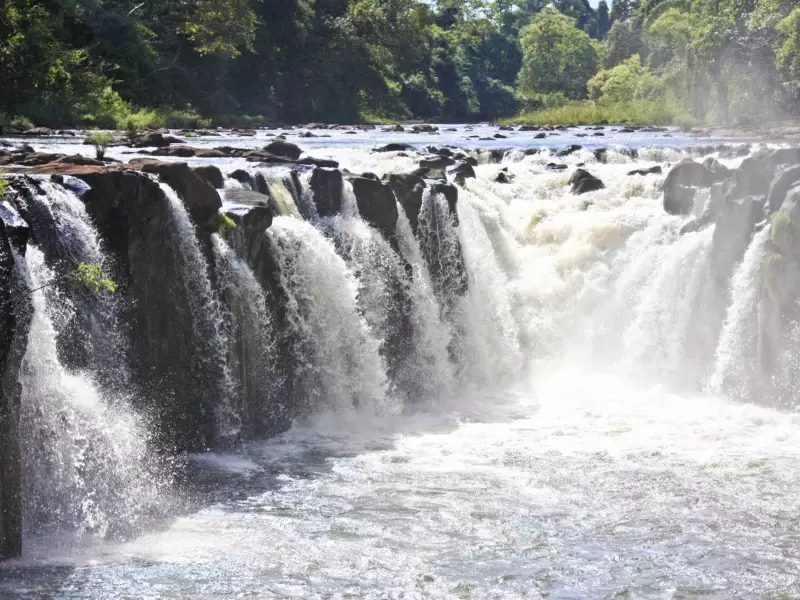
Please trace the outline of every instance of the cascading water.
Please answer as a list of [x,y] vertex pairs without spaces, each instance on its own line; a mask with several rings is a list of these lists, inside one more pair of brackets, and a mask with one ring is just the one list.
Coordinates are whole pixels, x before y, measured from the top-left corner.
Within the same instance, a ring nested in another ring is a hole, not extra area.
[[765,228],[755,235],[733,276],[731,287],[731,301],[716,351],[716,361],[708,382],[709,393],[741,400],[751,399],[758,383],[757,353],[758,343],[758,302],[763,286],[761,275],[762,262],[767,252],[771,229]]
[[46,287],[57,281],[56,274],[46,266],[43,253],[37,248],[29,246],[27,256],[28,267],[34,312],[20,381],[22,390],[21,424],[25,529],[31,533],[55,530],[80,536],[86,534],[128,537],[138,533],[143,520],[149,518],[165,493],[168,480],[153,468],[154,462],[148,446],[147,424],[129,409],[129,398],[119,397],[107,398],[88,374],[68,371],[60,362],[56,347],[56,337],[60,327],[69,317],[62,306],[55,310]]
[[270,429],[272,425],[285,419],[288,408],[282,398],[276,398],[274,376],[276,359],[274,343],[276,331],[272,316],[269,311],[265,294],[248,266],[217,233],[211,236],[217,282],[226,307],[225,321],[226,337],[230,344],[228,360],[236,379],[237,402],[234,411],[241,419],[251,437],[262,435]]
[[[252,218],[229,236],[238,256],[219,235],[210,235],[211,277],[182,202],[171,196],[169,269],[185,290],[204,358],[201,368],[227,368],[219,398],[223,442],[250,438],[264,407],[286,406],[296,425],[276,438],[194,456],[188,461],[201,471],[198,508],[131,542],[105,549],[109,562],[56,575],[0,577],[0,596],[46,581],[40,589],[95,600],[108,597],[321,597],[538,598],[795,597],[800,584],[793,547],[795,500],[800,492],[800,433],[795,416],[731,399],[761,400],[757,355],[762,282],[758,271],[769,247],[769,230],[756,233],[732,277],[713,271],[720,224],[681,234],[688,218],[664,214],[660,175],[627,175],[631,168],[680,159],[685,151],[620,151],[530,154],[486,152],[454,203],[451,188],[427,181],[416,232],[401,206],[394,234],[386,239],[358,216],[361,206],[345,184],[340,216],[309,219],[303,206],[314,206],[307,179],[290,203],[278,199],[272,224]],[[34,356],[58,357],[41,332],[58,326],[56,303],[40,290],[31,345],[47,351],[26,358],[26,403],[46,400],[46,430],[75,447],[38,465],[42,473],[78,474],[54,479],[53,505],[63,506],[64,520],[103,532],[113,499],[141,479],[120,464],[118,479],[93,465],[103,456],[145,456],[147,445],[113,439],[131,450],[105,451],[105,430],[141,432],[124,399],[105,402],[106,394],[79,372],[42,366]],[[342,162],[353,172],[408,172],[416,162],[411,151],[392,157],[352,148]],[[581,162],[604,181],[606,188],[578,196],[570,191],[569,172]],[[293,378],[290,395],[271,397],[274,370]],[[30,270],[46,280],[42,253],[31,247]],[[83,395],[62,392],[78,385],[91,386],[89,408],[80,409]],[[796,348],[800,333],[781,330],[786,347]],[[30,438],[36,447],[52,443],[41,431]],[[81,467],[57,463],[74,455]],[[324,420],[319,413],[356,417]],[[47,503],[40,490],[33,510]],[[792,370],[789,359],[776,368]]]
[[281,283],[286,293],[288,320],[295,338],[294,354],[298,364],[296,376],[303,390],[299,410],[301,414],[326,407],[347,413],[357,407],[367,411],[396,411],[398,407],[391,402],[387,394],[386,365],[379,352],[380,343],[366,321],[358,311],[358,284],[354,276],[328,239],[311,224],[291,217],[277,217],[267,232],[280,268]]
[[202,252],[192,223],[185,206],[172,188],[162,183],[161,188],[169,204],[170,233],[176,270],[175,276],[183,287],[192,315],[191,324],[193,331],[192,342],[203,346],[200,353],[207,365],[192,365],[196,368],[215,368],[220,370],[219,396],[215,405],[217,421],[217,435],[226,443],[234,442],[242,430],[242,418],[235,406],[238,390],[227,358],[230,347],[223,311],[215,294],[209,277],[207,264]]

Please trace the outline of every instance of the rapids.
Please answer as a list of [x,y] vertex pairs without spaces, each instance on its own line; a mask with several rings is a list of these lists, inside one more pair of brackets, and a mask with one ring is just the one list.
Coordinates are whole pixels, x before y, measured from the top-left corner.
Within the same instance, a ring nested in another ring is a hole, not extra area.
[[[455,219],[441,194],[426,190],[415,232],[401,206],[392,244],[361,219],[347,183],[339,216],[311,215],[307,177],[298,190],[276,178],[280,208],[265,236],[278,264],[287,326],[305,403],[291,430],[267,440],[234,443],[248,419],[263,418],[232,399],[238,390],[266,385],[279,351],[271,341],[279,324],[268,310],[269,296],[227,242],[214,235],[208,264],[177,197],[170,225],[184,285],[189,286],[210,360],[223,362],[237,343],[252,349],[253,363],[223,367],[217,434],[231,449],[182,457],[180,481],[170,482],[149,450],[146,428],[124,400],[107,402],[87,374],[62,366],[45,330],[59,325],[47,294],[37,292],[25,382],[37,395],[68,406],[68,414],[97,413],[96,452],[110,454],[91,475],[103,480],[90,502],[75,506],[77,476],[54,486],[62,521],[80,521],[83,527],[72,544],[27,520],[25,556],[0,565],[0,598],[62,599],[375,598],[654,598],[799,598],[800,592],[800,417],[792,407],[750,400],[754,384],[759,267],[769,230],[757,233],[731,277],[730,293],[720,301],[712,289],[711,259],[713,228],[680,235],[685,219],[664,213],[659,175],[628,176],[629,170],[680,160],[691,140],[643,136],[609,141],[607,160],[600,162],[589,147],[557,160],[573,167],[583,162],[607,187],[579,197],[570,193],[569,174],[547,168],[554,157],[511,150],[498,164],[476,149],[477,176],[460,189]],[[370,153],[380,134],[320,141],[313,155],[335,158],[353,172],[398,173],[414,168],[408,156]],[[39,248],[28,255],[30,278],[48,277]],[[457,247],[462,254],[468,287],[456,293],[448,282],[458,279]],[[386,355],[388,340],[405,339],[401,357]],[[47,500],[36,491],[36,520],[46,520]],[[104,535],[113,521],[128,523],[123,534]],[[503,167],[512,183],[494,182]],[[244,165],[219,162],[224,173]],[[641,148],[635,160],[622,145]],[[742,158],[720,161],[735,168]]]

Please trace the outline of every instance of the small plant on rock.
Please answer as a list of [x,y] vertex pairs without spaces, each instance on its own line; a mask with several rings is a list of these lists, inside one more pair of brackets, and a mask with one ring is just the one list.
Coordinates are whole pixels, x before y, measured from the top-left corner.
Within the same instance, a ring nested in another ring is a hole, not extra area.
[[95,294],[104,293],[114,293],[117,289],[117,284],[111,279],[104,276],[102,266],[97,263],[85,263],[81,262],[76,269],[75,276],[78,281],[88,287]]
[[96,159],[102,161],[105,157],[105,153],[112,140],[112,136],[109,132],[101,131],[95,131],[88,138],[89,143],[95,147]]

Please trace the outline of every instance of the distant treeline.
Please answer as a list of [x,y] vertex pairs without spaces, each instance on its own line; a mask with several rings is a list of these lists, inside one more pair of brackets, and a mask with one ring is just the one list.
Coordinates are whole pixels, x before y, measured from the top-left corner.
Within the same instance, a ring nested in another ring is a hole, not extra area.
[[230,125],[273,122],[347,122],[414,118],[447,121],[492,120],[516,114],[521,109],[557,108],[586,98],[598,105],[632,102],[667,103],[700,119],[728,120],[786,115],[800,110],[800,12],[796,0],[615,0],[611,8],[602,0],[594,10],[587,0],[438,0],[434,3],[415,0],[5,0],[0,9],[0,124],[119,127]]

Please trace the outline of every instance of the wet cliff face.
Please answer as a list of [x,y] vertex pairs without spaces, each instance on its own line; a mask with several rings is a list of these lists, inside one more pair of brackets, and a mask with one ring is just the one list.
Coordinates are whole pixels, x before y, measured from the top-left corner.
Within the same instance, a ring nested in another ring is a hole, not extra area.
[[115,262],[115,275],[128,305],[126,321],[131,341],[131,367],[141,391],[139,403],[143,409],[156,416],[164,444],[176,450],[198,450],[214,443],[213,405],[220,395],[221,372],[208,353],[208,345],[215,332],[206,308],[199,305],[201,290],[193,287],[192,274],[181,271],[186,267],[180,261],[182,240],[174,222],[174,207],[157,181],[136,172],[104,172],[81,176],[91,189],[83,196],[86,206]]
[[22,546],[22,525],[20,448],[19,431],[20,399],[19,371],[26,345],[28,327],[31,317],[31,309],[26,282],[22,276],[24,269],[19,263],[24,258],[29,232],[27,225],[11,207],[0,203],[0,534],[0,560],[20,555]]

